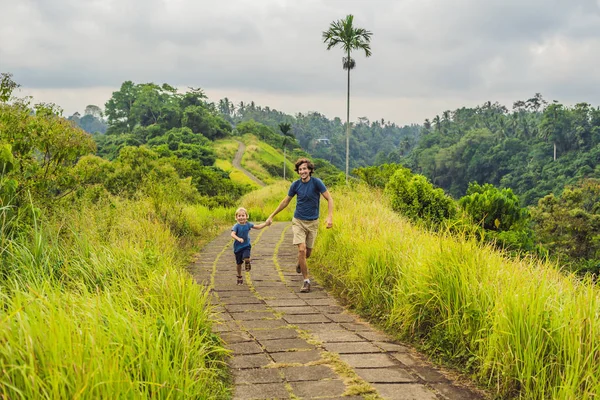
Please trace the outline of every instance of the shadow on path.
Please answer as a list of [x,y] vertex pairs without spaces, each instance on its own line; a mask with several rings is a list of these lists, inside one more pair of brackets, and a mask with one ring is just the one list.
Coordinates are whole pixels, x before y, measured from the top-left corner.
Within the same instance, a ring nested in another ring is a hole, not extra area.
[[235,265],[230,232],[226,231],[206,246],[190,269],[198,283],[212,289],[211,301],[215,308],[217,322],[214,327],[233,354],[229,362],[234,378],[234,399],[286,399],[293,398],[360,399],[405,399],[426,400],[441,399],[464,400],[485,398],[480,393],[454,382],[451,376],[430,364],[410,347],[396,341],[346,310],[315,281],[311,293],[299,293],[303,277],[295,272],[297,250],[292,244],[290,223],[275,223],[253,237],[252,271],[244,273],[244,285],[236,285]]

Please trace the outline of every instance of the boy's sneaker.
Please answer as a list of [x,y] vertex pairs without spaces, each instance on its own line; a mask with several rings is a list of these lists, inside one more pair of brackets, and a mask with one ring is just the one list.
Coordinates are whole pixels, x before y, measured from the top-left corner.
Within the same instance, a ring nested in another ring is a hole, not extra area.
[[251,264],[250,260],[245,260],[245,269],[246,271],[250,271],[251,269]]
[[310,282],[306,281],[304,281],[303,285],[300,290],[300,292],[306,293],[310,292],[311,288],[311,286]]
[[296,272],[299,273],[301,273],[301,268],[299,264],[298,264],[296,268]]
[[237,285],[243,285],[243,280],[242,276],[238,276],[237,279]]

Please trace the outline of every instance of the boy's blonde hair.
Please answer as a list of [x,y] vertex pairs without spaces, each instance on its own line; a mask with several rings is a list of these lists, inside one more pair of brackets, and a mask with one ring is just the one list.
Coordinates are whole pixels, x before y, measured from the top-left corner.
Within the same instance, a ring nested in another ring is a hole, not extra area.
[[235,212],[235,216],[237,217],[239,213],[244,212],[248,217],[248,213],[247,210],[243,207],[239,207]]

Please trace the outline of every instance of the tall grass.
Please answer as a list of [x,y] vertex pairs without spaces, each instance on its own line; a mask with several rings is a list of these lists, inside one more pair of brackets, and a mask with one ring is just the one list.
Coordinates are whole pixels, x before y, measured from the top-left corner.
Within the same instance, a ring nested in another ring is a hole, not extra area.
[[[249,217],[251,221],[265,221],[271,213],[276,209],[279,204],[287,195],[290,183],[286,181],[281,180],[273,184],[249,193],[242,197],[240,201],[240,205],[246,208],[249,213]],[[280,212],[274,219],[278,221],[291,221],[295,208],[296,197],[295,196],[286,209]]]
[[173,224],[186,222],[186,230],[200,240],[208,240],[215,232],[215,216],[202,207],[187,206],[182,208],[177,221],[161,221],[150,201],[131,202],[113,198],[96,204],[85,203],[55,213],[25,237],[4,241],[0,292],[0,397],[13,399],[100,398],[227,398],[229,389],[224,361],[226,353],[217,337],[211,333],[210,309],[206,294],[185,271],[190,249],[181,247],[181,242],[172,233]]
[[314,271],[324,282],[353,304],[359,312],[377,320],[393,334],[417,344],[430,353],[466,370],[478,381],[506,399],[515,396],[526,399],[595,399],[600,391],[600,305],[598,288],[591,283],[559,272],[555,265],[529,258],[513,261],[486,245],[449,235],[429,233],[414,227],[403,218],[391,211],[387,201],[381,194],[360,187],[352,189],[343,188],[333,192],[336,203],[334,230],[321,230],[313,258]]

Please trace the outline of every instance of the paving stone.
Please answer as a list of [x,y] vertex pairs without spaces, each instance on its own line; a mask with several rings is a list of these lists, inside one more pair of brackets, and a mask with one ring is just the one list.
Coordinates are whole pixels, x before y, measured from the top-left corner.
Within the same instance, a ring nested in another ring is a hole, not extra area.
[[249,331],[252,336],[258,340],[281,339],[289,339],[296,338],[299,336],[297,331],[295,329],[287,328],[277,328],[279,329],[261,330],[251,330]]
[[234,343],[228,344],[227,347],[232,351],[234,355],[242,354],[242,355],[263,353],[263,349],[254,341],[246,342]]
[[317,306],[333,306],[337,305],[336,301],[333,299],[329,297],[323,297],[325,298],[309,299],[305,299],[305,302],[310,305]]
[[399,344],[386,342],[373,342],[373,344],[379,347],[385,351],[392,352],[407,352],[411,350],[407,347]]
[[286,299],[298,299],[298,297],[295,293],[291,292],[287,289],[285,289],[285,291],[266,289],[258,289],[257,292],[263,297],[270,297],[270,298],[279,300]]
[[290,307],[273,307],[274,311],[279,313],[293,315],[316,314],[320,314],[318,311],[311,306],[305,305],[306,306]]
[[292,367],[282,368],[281,370],[285,377],[288,382],[305,381],[316,381],[324,379],[334,379],[338,376],[333,372],[331,368],[323,365],[315,365],[311,366]]
[[323,380],[319,381],[308,381],[294,382],[290,383],[293,394],[299,397],[304,398],[324,397],[341,396],[345,390],[345,384],[340,380]]
[[283,383],[269,383],[267,384],[240,385],[236,385],[233,399],[236,400],[265,399],[288,399],[291,397]]
[[219,298],[223,300],[225,299],[229,299],[233,298],[237,299],[252,298],[256,299],[255,295],[251,292],[249,290],[246,286],[241,286],[239,287],[243,287],[246,289],[243,291],[219,291],[215,290],[215,291]]
[[274,318],[274,314],[272,312],[268,311],[264,312],[257,311],[255,312],[247,312],[233,313],[231,314],[233,318],[233,319],[238,320],[244,321],[257,320],[270,319]]
[[239,331],[240,327],[234,322],[225,322],[223,323],[216,323],[212,325],[212,330],[217,333],[222,332]]
[[234,380],[235,384],[271,383],[282,382],[283,380],[278,369],[270,368],[254,368],[250,369],[233,370]]
[[410,383],[400,384],[390,384],[376,383],[372,385],[383,398],[391,400],[436,400],[438,399],[435,393],[423,385]]
[[353,315],[343,313],[341,314],[325,314],[325,316],[335,322],[344,323],[351,323],[357,320]]
[[273,300],[266,300],[265,302],[268,306],[273,307],[289,307],[302,306],[307,304],[306,302],[300,299],[277,299]]
[[330,323],[303,324],[295,324],[298,328],[307,331],[311,333],[320,332],[343,331],[347,331],[340,324],[330,322]]
[[415,358],[411,355],[406,353],[390,353],[390,355],[399,361],[404,365],[410,367],[421,365],[421,361]]
[[229,364],[231,368],[257,368],[265,366],[271,363],[271,361],[264,352],[263,354],[243,355],[238,355],[234,357],[230,360]]
[[368,340],[375,342],[393,342],[394,340],[389,336],[383,333],[373,330],[362,330],[364,331],[359,331],[358,334]]
[[244,328],[248,330],[255,329],[273,329],[287,326],[286,322],[280,319],[273,319],[271,320],[252,320],[242,321],[241,324]]
[[215,313],[217,314],[213,314],[212,317],[214,321],[221,322],[232,321],[233,319],[230,314],[224,313]]
[[372,331],[372,329],[368,324],[360,323],[341,323],[342,326],[347,329],[352,331],[356,331],[360,332],[365,331]]
[[314,346],[308,343],[303,339],[295,338],[297,339],[287,339],[265,340],[261,340],[260,343],[268,352],[277,352],[293,350],[310,349],[314,349]]
[[268,312],[266,304],[254,303],[252,304],[234,304],[225,306],[230,313],[247,312],[253,311],[252,312],[258,311],[266,312]]
[[431,385],[448,399],[451,400],[477,400],[484,399],[484,397],[477,393],[466,388],[461,387],[447,383],[436,383]]
[[228,298],[220,299],[221,302],[226,305],[245,304],[263,304],[261,300],[252,295],[252,297],[248,296],[249,297],[232,297]]
[[383,353],[373,353],[371,354],[344,354],[340,355],[341,359],[352,367],[355,368],[377,368],[388,367],[397,365],[387,354]]
[[369,353],[381,353],[381,349],[375,346],[370,342],[345,342],[343,343],[325,343],[324,347],[328,351],[335,353],[344,354]]
[[428,366],[414,366],[410,368],[422,379],[426,382],[431,383],[441,383],[448,382],[447,378],[439,372],[433,368]]
[[343,307],[334,305],[317,305],[316,304],[315,309],[322,313],[327,314],[340,314],[344,312],[345,310]]
[[385,368],[356,368],[354,370],[361,378],[370,383],[404,383],[415,382],[418,380],[406,370],[399,367],[389,367]]
[[272,353],[268,353],[273,359],[276,363],[288,364],[297,363],[304,364],[320,360],[321,356],[320,352],[316,350],[312,350],[308,351],[284,352]]
[[344,330],[338,331],[310,332],[315,339],[325,343],[330,342],[360,342],[365,340],[359,336],[355,333]]
[[266,280],[253,280],[253,286],[256,288],[267,288],[278,287],[282,286],[282,282],[280,281]]
[[248,333],[240,331],[236,332],[223,332],[220,336],[226,344],[227,343],[237,343],[251,341],[253,340]]
[[309,314],[307,315],[286,315],[282,318],[286,321],[291,324],[296,324],[317,323],[321,323],[330,322],[331,320],[321,314]]

